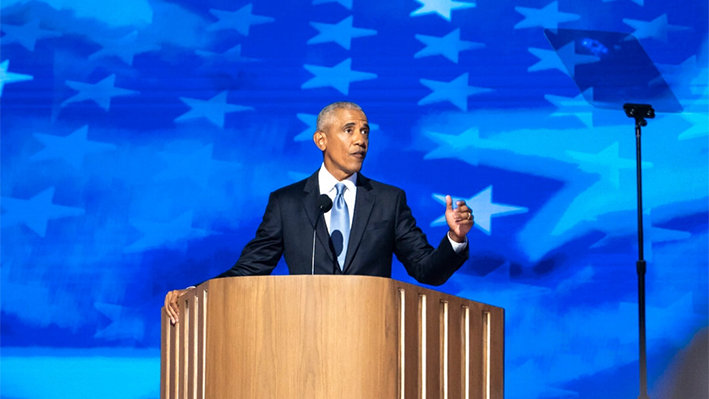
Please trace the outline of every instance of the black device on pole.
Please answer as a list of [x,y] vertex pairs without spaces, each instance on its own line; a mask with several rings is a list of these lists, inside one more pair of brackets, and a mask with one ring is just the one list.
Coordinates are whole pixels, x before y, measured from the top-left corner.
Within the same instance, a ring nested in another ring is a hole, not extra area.
[[312,248],[311,259],[311,275],[314,275],[314,261],[315,253],[316,233],[319,220],[321,219],[323,214],[327,213],[332,207],[333,203],[329,196],[325,194],[321,194],[318,198],[317,202],[318,206],[318,212],[315,224],[313,230]]
[[654,119],[655,111],[648,103],[652,103],[660,112],[677,113],[682,112],[683,108],[637,39],[631,34],[615,32],[592,31],[568,29],[546,29],[544,33],[587,102],[593,107],[617,110],[622,106],[627,116],[635,119],[636,149],[638,244],[639,255],[636,267],[638,282],[639,352],[640,399],[649,399],[647,391],[647,365],[645,303],[645,285],[646,263],[644,259],[644,251],[641,158],[641,128],[647,125],[646,119]]
[[645,104],[637,104],[625,103],[623,108],[627,116],[635,119],[636,154],[637,198],[638,232],[638,259],[636,263],[636,267],[638,282],[638,309],[639,331],[639,364],[640,390],[639,399],[649,399],[647,391],[647,361],[646,338],[645,301],[645,285],[646,263],[644,256],[643,210],[642,197],[641,138],[641,128],[647,125],[646,118],[651,119],[655,117],[655,112],[651,105]]

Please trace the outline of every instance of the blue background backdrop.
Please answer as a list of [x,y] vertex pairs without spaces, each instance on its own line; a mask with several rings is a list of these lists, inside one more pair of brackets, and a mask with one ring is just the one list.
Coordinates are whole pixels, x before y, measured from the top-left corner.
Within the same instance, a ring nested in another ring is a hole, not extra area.
[[[478,0],[390,0],[236,1],[216,0],[3,0],[0,47],[2,243],[2,398],[154,398],[159,396],[159,312],[166,291],[207,279],[230,267],[256,230],[270,191],[308,176],[318,168],[322,157],[311,141],[317,112],[331,101],[350,100],[362,105],[373,128],[365,175],[404,188],[419,223],[434,244],[444,233],[442,194],[464,199],[474,208],[477,226],[469,233],[471,258],[441,290],[506,308],[506,398],[624,398],[637,396],[637,329],[635,151],[633,123],[622,111],[591,108],[543,34],[544,29],[567,28],[627,32],[636,35],[684,107],[683,114],[658,113],[643,133],[649,373],[651,395],[659,396],[668,385],[676,357],[708,323],[708,106],[707,1],[638,0]],[[600,62],[578,46],[570,54],[579,63]],[[393,277],[410,282],[402,266],[396,264]]]

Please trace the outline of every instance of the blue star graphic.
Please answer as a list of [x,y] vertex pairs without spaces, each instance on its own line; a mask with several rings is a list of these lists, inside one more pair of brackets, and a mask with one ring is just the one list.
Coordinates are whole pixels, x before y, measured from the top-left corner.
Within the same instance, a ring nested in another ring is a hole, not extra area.
[[[644,0],[629,0],[635,3],[640,6],[644,6]],[[603,0],[603,2],[610,2],[617,1],[619,0]]]
[[135,31],[119,39],[109,40],[111,39],[105,39],[98,41],[104,48],[88,56],[88,60],[94,60],[114,56],[120,59],[128,65],[132,66],[135,55],[147,52],[159,50],[160,46],[148,43],[144,40],[138,40],[138,32]]
[[2,197],[2,201],[0,204],[6,212],[2,214],[2,228],[19,224],[23,224],[42,237],[45,237],[47,226],[49,220],[84,215],[84,209],[80,208],[55,205],[52,202],[55,189],[51,187],[29,199],[20,199],[8,197]]
[[514,27],[516,29],[540,27],[548,29],[557,29],[560,23],[568,22],[577,20],[581,18],[579,15],[575,14],[559,12],[558,7],[558,1],[554,1],[541,9],[536,9],[524,7],[515,7],[516,11],[521,14],[524,15],[525,19],[516,24]]
[[[690,238],[692,234],[688,232],[679,230],[667,229],[654,226],[652,222],[651,209],[644,209],[643,214],[644,240],[644,258],[649,261],[653,260],[653,244],[683,240]],[[592,248],[598,248],[607,245],[615,239],[619,239],[627,237],[635,236],[637,241],[637,225],[633,224],[623,225],[600,223],[598,225],[599,229],[607,235],[589,247]]]
[[6,35],[0,39],[3,44],[17,43],[24,47],[30,51],[34,51],[37,40],[53,37],[58,37],[63,35],[59,32],[44,30],[39,27],[41,21],[39,19],[30,21],[25,24],[20,26],[3,24],[0,28]]
[[467,111],[467,97],[473,95],[493,91],[492,89],[484,88],[480,87],[468,86],[469,74],[465,73],[450,82],[443,82],[424,79],[419,80],[422,84],[432,90],[433,92],[419,101],[417,105],[423,105],[447,101],[464,111]]
[[682,132],[678,137],[679,140],[684,140],[696,138],[701,137],[706,137],[709,133],[709,121],[706,113],[690,112],[683,112],[681,115],[683,118],[692,124],[692,127]]
[[64,160],[76,168],[81,169],[85,155],[115,150],[118,148],[116,145],[91,141],[87,140],[88,126],[83,126],[69,135],[64,137],[37,133],[32,135],[46,147],[30,157],[30,161],[38,161],[60,159]]
[[87,100],[92,100],[102,108],[107,111],[109,110],[112,97],[139,94],[137,91],[119,88],[115,87],[115,74],[114,74],[94,84],[70,81],[66,81],[67,86],[80,92],[61,103],[62,108],[71,103]]
[[[601,175],[603,179],[611,183],[614,188],[620,188],[620,169],[635,169],[637,160],[621,158],[619,154],[619,143],[615,142],[600,152],[595,154],[584,153],[575,151],[567,150],[566,154],[578,164],[580,170],[591,173],[597,173]],[[648,168],[652,167],[652,163],[648,162],[642,162],[642,168]]]
[[351,69],[351,57],[332,67],[328,67],[304,64],[304,68],[315,76],[301,85],[302,89],[325,87],[330,86],[337,90],[343,94],[348,95],[349,90],[349,86],[351,82],[374,79],[378,76],[373,73],[355,71]]
[[460,40],[460,29],[456,29],[443,37],[439,37],[423,35],[415,35],[416,39],[424,43],[426,47],[415,54],[414,57],[418,58],[436,55],[442,55],[454,63],[458,63],[459,53],[462,51],[481,48],[485,47],[486,44]]
[[[472,197],[468,199],[457,197],[452,198],[454,203],[461,200],[465,200],[466,204],[473,210],[475,226],[486,234],[491,236],[491,223],[492,217],[497,217],[529,212],[527,208],[515,206],[492,203],[492,186],[488,186],[483,190]],[[431,223],[431,226],[447,225],[447,223],[444,215]],[[445,204],[446,195],[437,194],[433,194],[433,198],[439,202]]]
[[[307,114],[302,114],[300,113],[296,115],[299,120],[307,125],[307,128],[295,137],[294,136],[294,141],[299,142],[312,140],[313,135],[317,128],[317,115]],[[379,127],[377,124],[369,123],[370,131],[375,132]]]
[[352,8],[353,1],[351,0],[313,0],[312,4],[315,5],[330,3],[338,3],[340,4],[349,10],[353,9]]
[[330,42],[334,42],[346,49],[350,51],[351,41],[354,38],[376,35],[376,30],[357,28],[353,27],[353,17],[349,16],[336,24],[328,24],[324,23],[310,22],[311,26],[319,31],[319,34],[308,40],[306,44],[313,44]]
[[539,61],[527,69],[528,72],[532,72],[552,69],[556,69],[568,75],[568,72],[565,66],[559,57],[554,50],[548,50],[536,48],[528,48],[528,51],[538,58],[539,58]]
[[410,17],[423,15],[431,13],[436,13],[448,21],[450,21],[452,10],[459,9],[473,8],[476,7],[476,3],[463,2],[448,0],[415,0],[422,5],[420,8],[410,13]]
[[212,123],[221,128],[225,127],[224,126],[225,113],[245,111],[254,109],[253,107],[231,104],[227,104],[227,91],[223,91],[209,100],[203,100],[180,97],[180,100],[190,106],[191,110],[175,119],[175,122],[180,122],[191,119],[204,117]]
[[253,4],[249,4],[236,11],[227,11],[214,9],[210,9],[210,12],[220,20],[207,27],[207,31],[212,31],[229,29],[233,29],[245,36],[248,36],[250,28],[253,25],[268,23],[273,22],[274,18],[252,14]]
[[592,98],[594,89],[590,88],[573,98],[546,94],[544,98],[560,109],[550,115],[554,117],[563,116],[575,116],[588,127],[593,127],[593,108],[585,98],[588,97]]
[[425,154],[424,159],[439,159],[443,158],[458,159],[475,166],[478,166],[478,150],[483,149],[499,149],[504,148],[504,143],[495,142],[490,140],[480,139],[479,131],[475,128],[471,128],[458,135],[453,135],[430,132],[423,133],[438,145],[438,147]]
[[249,62],[256,61],[257,59],[242,56],[242,47],[240,43],[222,53],[218,53],[201,50],[196,50],[195,53],[200,56],[207,59],[203,67],[208,68],[220,63],[229,66],[229,68],[233,68],[233,66],[228,64]]
[[164,247],[184,249],[186,241],[205,237],[213,233],[203,229],[192,228],[193,216],[193,212],[186,212],[169,222],[157,222],[131,219],[130,223],[142,233],[143,237],[124,248],[124,253],[142,252],[146,250]]
[[308,114],[304,114],[299,113],[296,117],[308,127],[295,137],[294,136],[294,141],[298,142],[312,140],[313,135],[316,130],[317,120],[317,115]]
[[669,25],[667,19],[667,14],[662,14],[662,15],[649,22],[645,21],[630,19],[623,19],[624,23],[636,30],[632,33],[637,39],[654,38],[668,44],[668,32],[685,30],[689,29],[689,27]]
[[110,319],[110,324],[104,328],[98,329],[94,335],[94,338],[98,338],[115,341],[120,340],[131,339],[140,342],[144,338],[145,328],[145,324],[143,318],[132,309],[119,305],[99,302],[95,302],[94,307],[101,313]]
[[2,96],[3,88],[6,83],[12,83],[33,80],[33,76],[24,74],[20,74],[8,72],[9,66],[9,60],[4,60],[0,65],[0,97]]

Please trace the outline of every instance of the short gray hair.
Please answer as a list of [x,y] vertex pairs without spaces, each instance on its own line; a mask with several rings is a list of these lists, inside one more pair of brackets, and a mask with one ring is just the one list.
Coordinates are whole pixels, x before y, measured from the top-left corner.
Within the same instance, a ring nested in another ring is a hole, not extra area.
[[335,102],[328,105],[320,111],[317,118],[316,127],[317,131],[324,131],[329,120],[334,113],[338,109],[346,109],[355,110],[363,112],[360,106],[355,103],[342,101],[343,102]]

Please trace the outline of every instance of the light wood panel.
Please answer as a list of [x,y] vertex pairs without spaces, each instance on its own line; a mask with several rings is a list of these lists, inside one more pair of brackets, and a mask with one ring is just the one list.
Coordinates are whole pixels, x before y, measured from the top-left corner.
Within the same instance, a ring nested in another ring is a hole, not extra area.
[[390,279],[360,276],[260,276],[211,280],[180,299],[181,324],[172,327],[163,314],[162,321],[161,398],[275,398],[380,398],[384,399],[465,398],[501,399],[504,395],[504,310]]

